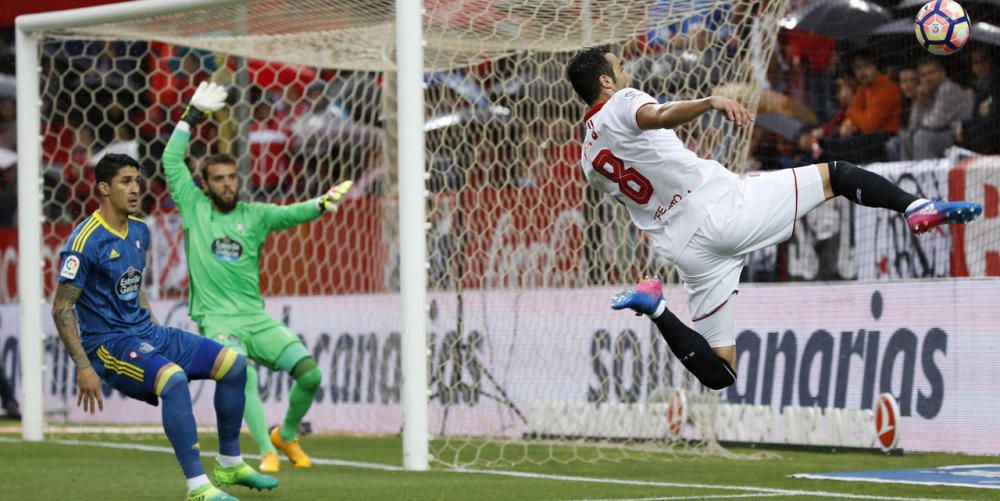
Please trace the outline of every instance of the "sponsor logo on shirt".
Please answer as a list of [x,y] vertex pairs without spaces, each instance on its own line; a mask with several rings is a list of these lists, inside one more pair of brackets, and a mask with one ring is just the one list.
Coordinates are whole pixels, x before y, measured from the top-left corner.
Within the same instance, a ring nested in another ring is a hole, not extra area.
[[140,353],[149,353],[153,351],[153,346],[148,343],[144,342],[142,343],[141,343],[138,349]]
[[213,255],[218,259],[225,262],[237,262],[243,254],[243,247],[241,243],[227,236],[214,240],[211,245]]
[[116,292],[119,298],[125,301],[135,299],[138,295],[142,280],[142,272],[130,266],[121,276],[118,280],[116,286]]
[[65,278],[70,280],[74,279],[77,274],[80,265],[79,258],[76,256],[71,255],[66,258],[63,265],[60,275]]
[[119,257],[120,257],[120,255],[116,249],[112,249],[109,255],[110,259],[115,259]]

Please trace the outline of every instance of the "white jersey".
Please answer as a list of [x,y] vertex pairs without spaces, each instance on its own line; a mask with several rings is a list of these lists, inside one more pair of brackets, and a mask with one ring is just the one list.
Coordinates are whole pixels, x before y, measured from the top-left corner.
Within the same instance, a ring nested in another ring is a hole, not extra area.
[[673,130],[661,129],[644,131],[637,125],[637,112],[645,105],[658,103],[649,94],[633,88],[626,88],[617,92],[607,101],[592,108],[585,117],[586,127],[582,157],[582,166],[589,184],[625,204],[636,227],[655,234],[655,244],[659,252],[672,261],[688,242],[712,207],[719,201],[730,197],[737,190],[739,178],[716,161],[702,159],[685,147]]

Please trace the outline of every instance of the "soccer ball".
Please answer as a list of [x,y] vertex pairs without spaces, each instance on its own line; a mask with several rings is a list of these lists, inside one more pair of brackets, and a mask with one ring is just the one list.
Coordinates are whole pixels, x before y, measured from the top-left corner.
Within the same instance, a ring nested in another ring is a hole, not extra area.
[[924,5],[917,14],[914,25],[915,33],[919,44],[931,54],[940,55],[948,55],[958,51],[965,45],[969,38],[971,30],[970,19],[964,8],[954,0],[932,0]]

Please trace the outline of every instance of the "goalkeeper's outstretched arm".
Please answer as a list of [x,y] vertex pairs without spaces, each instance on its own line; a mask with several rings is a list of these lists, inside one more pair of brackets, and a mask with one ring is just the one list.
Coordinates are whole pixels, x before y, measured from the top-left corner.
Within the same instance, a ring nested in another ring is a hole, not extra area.
[[332,188],[325,194],[314,199],[283,206],[268,204],[261,204],[260,208],[266,212],[265,217],[271,230],[287,229],[313,220],[326,213],[336,211],[341,201],[352,186],[352,181],[345,181]]
[[165,175],[170,193],[182,213],[196,201],[205,196],[195,184],[190,171],[184,160],[192,130],[208,113],[219,110],[225,105],[226,89],[215,83],[202,82],[196,90],[189,105],[178,124],[174,129],[163,153],[163,162]]

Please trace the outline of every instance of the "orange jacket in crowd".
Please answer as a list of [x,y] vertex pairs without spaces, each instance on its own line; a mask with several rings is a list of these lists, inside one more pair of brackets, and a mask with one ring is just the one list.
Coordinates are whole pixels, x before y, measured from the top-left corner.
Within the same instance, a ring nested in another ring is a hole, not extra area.
[[897,84],[880,72],[870,84],[857,86],[855,94],[847,110],[847,117],[862,133],[885,132],[894,134],[898,132],[900,127],[901,92]]

